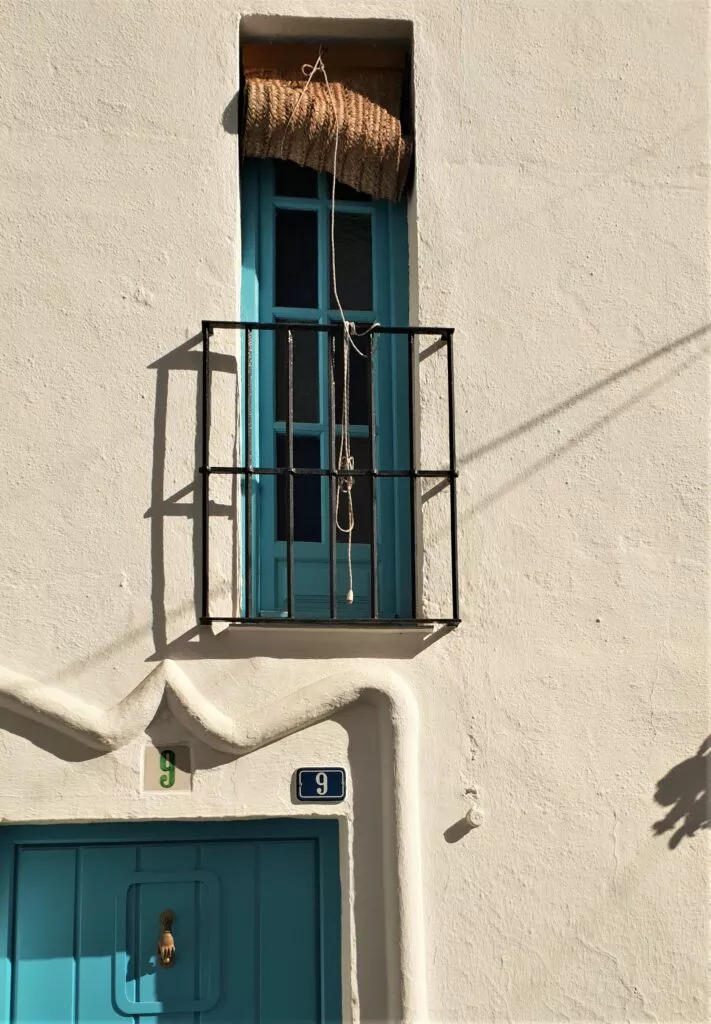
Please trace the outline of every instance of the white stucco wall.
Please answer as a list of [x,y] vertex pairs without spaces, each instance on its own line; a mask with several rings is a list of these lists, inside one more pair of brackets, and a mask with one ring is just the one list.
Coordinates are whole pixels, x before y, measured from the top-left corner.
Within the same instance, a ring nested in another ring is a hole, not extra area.
[[[231,634],[186,647],[195,619],[193,496],[197,351],[190,346],[203,319],[236,316],[239,249],[236,139],[221,123],[237,87],[239,20],[243,14],[400,19],[413,22],[417,141],[412,320],[456,329],[462,626],[412,658],[393,644],[387,664],[413,693],[420,712],[421,834],[409,838],[422,848],[430,1017],[431,1021],[705,1021],[707,861],[704,835],[684,836],[673,849],[652,827],[668,810],[654,802],[656,782],[697,752],[709,730],[706,660],[708,243],[707,230],[707,3],[694,0],[478,0],[363,0],[230,3],[222,0],[6,0],[0,11],[4,56],[0,69],[0,303],[3,337],[0,665],[11,685],[14,672],[105,710],[130,693],[164,656],[179,661],[206,700],[239,718],[322,677],[354,672],[351,659],[266,658]],[[344,860],[348,969],[354,1018],[377,1021],[388,1014],[381,888],[392,891],[395,857],[382,861],[381,802],[388,806],[388,743],[379,764],[376,713],[365,705],[238,760],[198,742],[195,788],[186,795],[140,793],[142,733],[112,753],[95,754],[0,700],[1,822],[297,814],[288,789],[293,768],[310,760],[349,763],[355,799],[342,809],[353,865]],[[425,546],[425,580],[436,589],[448,545],[434,515]],[[485,819],[482,828],[450,831],[476,799]],[[669,790],[687,796],[699,758],[670,778]],[[177,740],[185,727],[162,713],[150,734]],[[423,387],[423,418],[437,410]],[[362,665],[377,677],[380,659]]]

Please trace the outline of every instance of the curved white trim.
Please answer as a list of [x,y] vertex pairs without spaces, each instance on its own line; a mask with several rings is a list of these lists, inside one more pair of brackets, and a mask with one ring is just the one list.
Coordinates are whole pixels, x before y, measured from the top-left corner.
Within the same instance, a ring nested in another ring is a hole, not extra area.
[[323,721],[361,700],[374,704],[390,726],[392,741],[394,839],[396,859],[402,1022],[417,1024],[427,1021],[427,1003],[420,831],[418,761],[418,709],[410,691],[398,676],[388,670],[359,668],[332,674],[261,708],[244,718],[233,718],[202,695],[179,665],[165,660],[119,703],[105,712],[57,687],[44,686],[10,671],[0,669],[0,705],[52,728],[91,748],[107,752],[119,748],[144,732],[154,717],[164,694],[175,717],[198,738],[216,749],[240,756]]

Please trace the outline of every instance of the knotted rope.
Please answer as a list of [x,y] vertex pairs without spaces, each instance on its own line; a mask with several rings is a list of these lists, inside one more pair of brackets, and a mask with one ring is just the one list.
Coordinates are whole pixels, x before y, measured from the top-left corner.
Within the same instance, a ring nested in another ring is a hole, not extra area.
[[[334,121],[334,148],[330,211],[331,271],[332,286],[343,328],[343,368],[341,432],[337,464],[338,473],[355,470],[355,462],[350,445],[350,356],[352,348],[361,358],[367,359],[368,355],[359,348],[354,339],[369,336],[380,324],[376,321],[363,331],[358,331],[354,322],[346,319],[338,291],[335,252],[335,227],[336,175],[339,137],[340,131],[337,108],[322,57],[322,47],[313,65],[303,64],[302,71],[307,79],[287,123],[282,142],[282,154],[287,131],[314,76],[318,73],[322,75],[331,104]],[[347,536],[348,589],[345,597],[347,604],[352,604],[354,599],[352,558],[352,546],[355,521],[352,493],[354,477],[347,475],[337,477],[335,509],[335,525],[337,530]],[[331,405],[332,422],[335,422],[335,348],[332,347],[331,356],[333,363]],[[346,506],[346,520],[342,523],[340,511],[342,498]],[[374,357],[374,347],[369,358]]]

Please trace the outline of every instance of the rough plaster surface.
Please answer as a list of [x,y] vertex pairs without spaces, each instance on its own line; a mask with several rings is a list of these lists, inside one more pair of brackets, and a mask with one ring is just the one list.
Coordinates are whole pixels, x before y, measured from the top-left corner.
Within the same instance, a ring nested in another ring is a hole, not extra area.
[[[419,705],[423,865],[430,1019],[434,1021],[701,1021],[706,1019],[707,876],[705,836],[682,834],[672,848],[652,827],[670,808],[655,804],[655,786],[678,764],[665,789],[688,799],[708,725],[706,664],[708,243],[707,234],[707,4],[690,0],[474,2],[277,0],[245,6],[214,0],[6,0],[0,12],[5,58],[0,69],[0,298],[4,331],[2,504],[0,665],[97,707],[113,707],[150,672],[146,659],[190,659],[189,674],[204,699],[240,718],[321,678],[354,672],[351,660],[249,658],[236,639],[185,643],[194,622],[195,338],[201,319],[236,314],[239,255],[236,139],[221,123],[236,90],[239,17],[248,14],[412,20],[418,156],[411,236],[412,319],[456,328],[463,626],[412,658],[391,660]],[[344,956],[352,976],[353,1017],[388,1017],[388,981],[374,953],[394,944],[372,892],[392,894],[397,857],[381,859],[380,816],[388,813],[388,745],[374,743],[374,716],[358,708],[237,760],[203,746],[193,793],[168,798],[139,792],[141,739],[91,760],[49,728],[8,709],[0,710],[1,820],[28,821],[291,814],[290,772],[312,758],[350,762],[355,802],[348,805],[344,868],[353,909]],[[447,551],[444,509],[428,502],[425,529],[424,596],[441,586]],[[440,422],[434,362],[423,365],[422,422]],[[485,822],[473,832],[453,831],[475,796]],[[177,738],[175,721],[161,712],[149,730]],[[422,454],[436,460],[440,433],[432,429]]]

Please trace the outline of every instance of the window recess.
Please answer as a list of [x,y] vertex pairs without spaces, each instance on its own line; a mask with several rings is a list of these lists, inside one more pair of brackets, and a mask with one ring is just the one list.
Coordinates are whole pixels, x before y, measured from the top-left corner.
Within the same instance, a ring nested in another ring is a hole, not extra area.
[[[244,114],[241,135],[242,321],[203,321],[202,556],[202,622],[359,626],[456,625],[459,620],[452,328],[409,326],[407,212],[403,199],[414,147],[407,116],[409,54],[402,46],[315,44],[252,44],[243,46]],[[241,512],[241,601],[223,616],[210,589],[210,480],[221,473],[240,480]],[[210,464],[211,361],[215,331],[231,331],[241,367],[238,387],[242,453],[237,465]],[[422,387],[432,388],[431,366],[420,376],[420,362],[430,350],[446,356],[446,383],[428,395],[427,410],[440,418],[428,435],[428,464],[419,464],[418,403]],[[440,503],[432,549],[423,552],[424,481]],[[423,593],[424,574],[436,583],[436,593]],[[441,516],[444,493],[448,493],[448,529]],[[449,441],[438,451],[430,443],[434,434]]]

